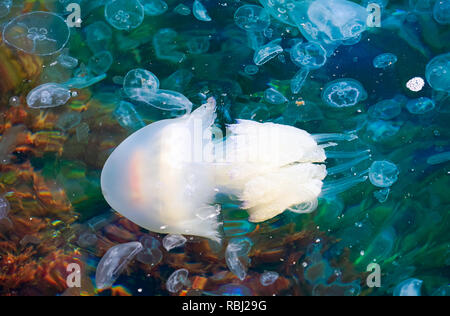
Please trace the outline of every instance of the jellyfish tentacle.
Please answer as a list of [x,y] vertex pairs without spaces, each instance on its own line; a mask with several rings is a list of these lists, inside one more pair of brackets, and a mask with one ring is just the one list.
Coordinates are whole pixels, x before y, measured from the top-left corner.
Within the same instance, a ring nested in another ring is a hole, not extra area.
[[354,132],[348,132],[350,133],[339,134],[339,133],[319,134],[315,134],[311,135],[316,142],[321,143],[333,141],[352,141],[359,138],[358,137]]
[[330,158],[335,159],[342,159],[357,158],[363,156],[364,156],[370,153],[370,149],[366,149],[368,150],[350,152],[346,152],[342,151],[343,152],[335,151],[328,151],[327,150],[326,155],[329,160]]
[[359,175],[357,176],[350,176],[342,178],[337,180],[325,181],[323,186],[321,195],[322,197],[329,196],[334,196],[343,192],[347,190],[360,183],[361,183],[365,182],[368,178],[369,177],[364,175],[364,176]]
[[362,162],[369,159],[372,156],[370,155],[365,155],[363,156],[345,163],[340,164],[334,167],[328,168],[327,171],[328,175],[334,175],[348,170]]

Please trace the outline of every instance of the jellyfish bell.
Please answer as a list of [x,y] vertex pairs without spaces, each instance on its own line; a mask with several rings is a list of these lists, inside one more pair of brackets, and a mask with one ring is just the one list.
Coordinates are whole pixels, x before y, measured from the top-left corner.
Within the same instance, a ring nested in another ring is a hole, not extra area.
[[[200,128],[204,138],[204,148],[211,144],[211,134],[209,130],[215,118],[215,109],[213,105],[206,104],[190,114],[178,118],[158,121],[143,128],[133,134],[117,147],[105,163],[101,176],[101,184],[103,195],[112,208],[140,226],[154,232],[163,233],[195,235],[204,237],[219,241],[218,220],[216,216],[203,217],[197,215],[198,211],[208,207],[213,203],[215,194],[213,176],[210,164],[192,159],[193,148],[191,136]],[[204,150],[205,155],[209,155],[208,150]]]

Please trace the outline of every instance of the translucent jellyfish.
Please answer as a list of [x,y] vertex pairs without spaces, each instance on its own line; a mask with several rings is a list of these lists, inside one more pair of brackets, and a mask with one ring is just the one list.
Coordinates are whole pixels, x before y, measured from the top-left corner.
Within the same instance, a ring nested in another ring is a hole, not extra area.
[[160,249],[160,243],[157,239],[150,236],[143,236],[139,240],[143,246],[143,250],[137,254],[136,259],[137,260],[142,263],[147,264],[151,266],[155,266],[161,262],[163,255]]
[[210,41],[209,37],[205,36],[191,36],[187,42],[186,45],[189,53],[194,54],[202,54],[207,53],[210,47]]
[[184,236],[176,234],[170,234],[166,236],[165,236],[163,240],[163,247],[168,251],[172,250],[172,249],[184,246],[184,245],[187,241],[187,240]]
[[186,113],[190,113],[193,105],[191,101],[181,93],[175,91],[159,89],[155,92],[149,92],[145,94],[145,98],[138,97],[138,100],[146,103],[151,106],[155,107],[162,110],[173,111],[185,111]]
[[193,14],[198,20],[208,22],[212,20],[203,4],[198,0],[195,0],[193,4],[193,8],[192,10]]
[[325,49],[319,44],[314,42],[308,42],[304,43],[298,43],[292,47],[290,53],[291,59],[297,66],[302,67],[309,69],[317,69],[321,67],[326,63],[327,59],[327,53]]
[[168,6],[166,2],[162,0],[139,0],[139,2],[143,5],[145,14],[151,16],[156,16],[160,15],[164,13],[168,10]]
[[374,161],[369,170],[369,178],[372,184],[378,187],[384,188],[391,187],[398,179],[399,171],[396,165],[391,162],[387,161]]
[[134,69],[129,71],[126,75],[124,79],[123,87],[126,95],[132,99],[138,100],[145,99],[148,94],[152,92],[156,92],[158,90],[160,83],[157,77],[151,72],[147,70],[143,69]]
[[418,114],[418,115],[427,113],[434,110],[435,109],[435,105],[434,101],[430,99],[425,97],[421,97],[421,98],[410,100],[406,105],[406,107],[411,114]]
[[281,93],[275,89],[274,88],[270,88],[266,90],[264,94],[264,97],[266,101],[272,104],[283,104],[287,102],[288,102],[287,98]]
[[141,25],[143,21],[144,17],[144,8],[138,0],[113,0],[108,2],[105,6],[105,17],[108,23],[115,28],[119,30],[128,30],[134,29]]
[[396,135],[399,131],[401,127],[402,123],[401,122],[397,122],[378,120],[370,121],[367,125],[367,133],[372,140],[376,142],[381,142],[386,140]]
[[283,48],[280,45],[281,40],[275,40],[261,47],[256,51],[253,59],[255,64],[258,66],[262,65],[274,58],[282,52],[283,52]]
[[309,69],[305,68],[303,68],[299,70],[291,80],[291,85],[290,83],[291,91],[293,94],[297,94],[300,93],[301,90],[308,77],[309,73]]
[[27,53],[41,56],[50,55],[57,53],[63,49],[69,40],[70,31],[64,19],[55,14],[47,12],[36,11],[18,16],[7,24],[3,30],[3,38],[5,43],[17,49]]
[[256,5],[244,5],[237,9],[234,15],[234,19],[236,24],[241,28],[247,31],[252,32],[256,32],[263,31],[270,26],[270,17],[264,8]]
[[258,73],[259,71],[259,67],[258,67],[254,65],[247,65],[244,70],[246,74],[250,75],[254,75]]
[[401,111],[401,103],[400,103],[395,99],[390,99],[386,100],[383,100],[370,107],[368,110],[368,114],[370,118],[377,119],[386,120],[390,120],[400,115]]
[[253,244],[249,238],[245,237],[243,238],[237,238],[230,240],[230,241],[227,247],[225,256],[227,265],[231,272],[237,276],[240,280],[244,280],[247,274],[247,267],[249,260],[248,255]]
[[144,127],[145,124],[138,112],[136,110],[133,104],[125,101],[121,101],[113,113],[113,115],[121,126],[127,129],[132,132],[134,132]]
[[385,53],[375,57],[373,61],[373,66],[376,68],[384,69],[391,66],[397,62],[397,56],[391,53]]
[[425,84],[425,82],[423,78],[419,77],[415,77],[411,79],[406,83],[406,87],[410,90],[414,92],[418,92],[422,90],[424,88]]
[[111,287],[116,280],[127,266],[134,258],[138,253],[142,251],[143,247],[140,242],[132,242],[128,243],[117,245],[109,249],[100,261],[97,267],[95,281],[96,279],[96,285],[98,289],[105,289]]
[[421,296],[421,287],[423,283],[423,281],[418,279],[412,278],[410,278],[400,283],[395,287],[393,295],[396,296]]
[[77,126],[81,121],[81,115],[80,113],[71,111],[72,112],[67,112],[61,115],[58,119],[56,126],[60,129],[64,131],[70,130],[72,128]]
[[433,8],[433,4],[435,0],[409,0],[409,6],[412,11],[420,13],[428,13],[432,12]]
[[431,156],[427,159],[427,163],[431,165],[435,165],[439,164],[444,163],[450,160],[450,152],[445,152],[443,153],[442,153]]
[[450,24],[450,0],[437,0],[435,3],[433,10],[433,15],[435,20],[440,24],[446,25]]
[[0,220],[6,218],[10,210],[10,205],[8,201],[4,196],[0,196]]
[[59,84],[53,83],[49,83],[38,86],[28,93],[27,98],[27,105],[31,108],[50,108],[59,106],[63,105],[67,103],[71,97],[71,92],[64,86]]
[[131,135],[115,149],[104,165],[101,176],[101,185],[103,194],[106,200],[112,208],[138,225],[151,231],[167,234],[183,234],[201,236],[219,241],[220,235],[218,230],[219,224],[217,217],[201,218],[197,216],[198,210],[209,206],[213,203],[216,192],[214,188],[214,170],[212,165],[199,163],[199,158],[194,159],[190,137],[195,134],[194,129],[200,127],[203,141],[202,152],[204,160],[212,159],[212,134],[211,127],[215,119],[215,107],[209,103],[200,107],[190,114],[178,118],[159,121],[149,125]]
[[381,203],[382,203],[386,202],[389,196],[390,192],[390,188],[384,188],[380,190],[374,192],[374,197]]
[[426,78],[431,87],[435,90],[450,93],[450,53],[446,53],[448,54],[443,54],[438,56],[433,59],[427,64],[426,71]]
[[108,46],[112,38],[112,31],[109,25],[102,21],[97,21],[85,27],[83,30],[85,34],[87,44],[92,52],[96,52],[105,50]]
[[187,88],[191,81],[194,76],[191,72],[185,69],[181,69],[179,70],[178,70],[172,74],[162,82],[162,88],[182,92]]
[[295,26],[297,25],[295,23],[289,14],[290,11],[295,9],[296,4],[296,0],[258,0],[270,14],[272,16],[283,23]]
[[344,0],[317,0],[311,2],[299,3],[297,7],[291,12],[291,16],[306,38],[311,41],[318,41],[329,44],[337,43],[337,46],[343,41],[358,37],[366,30],[368,13],[365,7],[363,7],[353,2]]
[[171,29],[161,29],[154,35],[153,39],[153,43],[155,50],[157,58],[161,60],[167,60],[171,62],[177,63],[181,63],[187,56],[178,49],[177,40],[178,36],[177,32]]
[[279,275],[277,272],[267,271],[262,274],[260,278],[260,283],[264,286],[268,286],[276,282],[276,281],[279,277]]
[[87,248],[93,246],[97,243],[98,239],[98,238],[94,233],[88,232],[84,232],[86,233],[81,234],[78,239],[77,242],[79,246],[83,248]]
[[10,13],[10,11],[12,4],[12,0],[0,0],[0,18],[2,18],[6,16]]
[[172,273],[168,279],[166,283],[166,288],[169,292],[174,293],[178,293],[183,287],[184,286],[189,286],[190,282],[188,278],[189,273],[188,270],[184,269],[179,269]]
[[179,4],[174,8],[174,12],[183,16],[185,16],[190,15],[191,11],[190,8],[183,4]]
[[66,54],[62,54],[57,58],[57,62],[63,67],[69,69],[73,69],[77,67],[78,65],[78,59],[77,59]]
[[361,84],[357,81],[353,79],[338,79],[327,84],[324,89],[322,93],[322,99],[328,106],[336,108],[341,108],[350,107],[355,105],[367,98],[367,94],[365,90]]
[[113,63],[113,57],[109,51],[100,51],[94,55],[90,58],[88,63],[88,67],[91,72],[96,75],[100,75],[105,73],[109,70]]
[[336,281],[330,284],[320,283],[314,286],[312,293],[313,296],[358,296],[361,291],[361,288],[358,280],[350,283],[343,283]]

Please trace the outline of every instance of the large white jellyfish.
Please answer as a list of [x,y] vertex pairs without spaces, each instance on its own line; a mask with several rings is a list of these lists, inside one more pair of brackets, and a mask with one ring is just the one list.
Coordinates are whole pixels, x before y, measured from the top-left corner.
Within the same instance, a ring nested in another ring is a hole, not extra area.
[[368,178],[363,176],[351,176],[323,183],[328,171],[324,163],[327,158],[338,159],[357,158],[352,161],[340,164],[329,169],[329,175],[342,174],[367,158],[366,152],[355,153],[330,151],[326,154],[324,148],[337,145],[333,141],[351,141],[358,137],[350,134],[325,134],[313,135],[291,126],[242,120],[228,126],[228,135],[224,138],[213,137],[212,133],[215,116],[215,101],[210,100],[192,113],[179,118],[164,120],[152,124],[136,132],[118,146],[106,162],[101,175],[101,183],[103,194],[111,207],[135,223],[153,232],[202,236],[220,242],[219,217],[220,210],[215,204],[217,195],[221,194],[239,200],[240,206],[248,211],[250,222],[263,222],[288,210],[298,213],[314,212],[320,195],[335,195]]

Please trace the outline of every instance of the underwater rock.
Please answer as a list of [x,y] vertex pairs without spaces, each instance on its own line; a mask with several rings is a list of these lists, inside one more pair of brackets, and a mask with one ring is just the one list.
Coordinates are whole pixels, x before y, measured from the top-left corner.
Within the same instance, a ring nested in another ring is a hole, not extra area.
[[357,81],[353,79],[338,79],[327,84],[323,90],[322,95],[322,99],[328,106],[336,108],[342,108],[354,106],[367,98],[367,93],[361,84]]
[[255,5],[244,5],[237,9],[234,15],[234,20],[237,26],[247,31],[252,32],[256,32],[263,31],[270,26],[270,17],[268,13],[262,7]]
[[193,4],[193,8],[192,10],[193,14],[198,20],[208,22],[212,20],[208,13],[206,9],[203,5],[199,0],[195,0]]
[[95,279],[96,281],[96,285],[98,289],[105,289],[112,286],[115,281],[126,267],[133,259],[143,248],[142,244],[139,242],[131,242],[128,243],[117,245],[109,249],[100,261],[97,267]]
[[30,91],[27,97],[27,105],[31,108],[50,108],[60,106],[66,104],[72,96],[70,91],[62,85],[54,83],[48,83],[37,87]]
[[119,30],[124,30],[128,31],[136,28],[141,25],[144,19],[144,8],[138,0],[112,0],[106,3],[104,12],[105,18],[110,25]]
[[179,269],[172,273],[168,279],[166,283],[166,288],[169,292],[174,293],[178,293],[183,287],[184,286],[189,286],[190,282],[188,278],[189,273],[187,269]]
[[423,283],[423,281],[418,279],[412,278],[411,278],[402,282],[395,287],[393,295],[396,296],[421,296],[421,287]]
[[187,241],[187,240],[184,236],[180,235],[173,234],[169,234],[163,238],[163,247],[168,251],[172,250],[172,249],[184,246],[184,245]]
[[399,170],[396,165],[391,162],[387,161],[374,161],[369,170],[369,178],[372,184],[378,187],[384,188],[391,187],[398,179]]
[[69,40],[70,31],[64,20],[60,16],[48,12],[37,11],[21,15],[15,18],[6,25],[3,30],[3,38],[6,44],[24,52],[41,56],[51,55],[57,53],[63,49]]
[[385,53],[375,57],[373,61],[373,66],[376,67],[374,68],[385,69],[393,65],[398,61],[397,56],[391,53]]
[[262,274],[260,278],[260,282],[263,286],[267,286],[271,285],[276,282],[276,281],[279,277],[279,275],[277,272],[267,271]]

